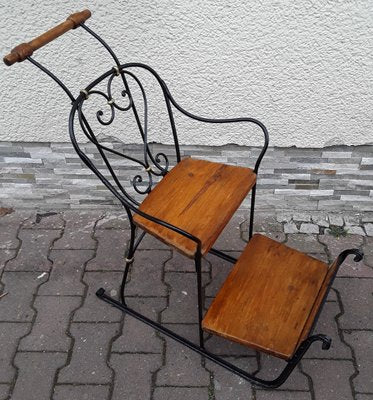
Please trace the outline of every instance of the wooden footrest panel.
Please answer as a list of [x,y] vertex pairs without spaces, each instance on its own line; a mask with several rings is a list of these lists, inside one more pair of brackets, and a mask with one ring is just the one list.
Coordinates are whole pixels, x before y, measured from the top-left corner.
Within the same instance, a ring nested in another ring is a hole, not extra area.
[[207,331],[284,359],[289,359],[294,353],[304,332],[305,326],[312,312],[328,270],[328,265],[280,243],[261,235],[254,235],[230,273],[210,307],[203,320],[203,329]]

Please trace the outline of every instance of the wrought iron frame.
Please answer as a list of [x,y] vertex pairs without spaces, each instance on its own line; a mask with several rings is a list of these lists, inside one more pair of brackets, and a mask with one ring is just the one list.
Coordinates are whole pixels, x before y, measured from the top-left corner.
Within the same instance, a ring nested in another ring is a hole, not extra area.
[[[140,68],[151,73],[161,87],[166,105],[174,142],[177,163],[181,160],[180,151],[172,106],[187,117],[202,122],[216,124],[247,122],[257,125],[262,131],[264,136],[264,143],[256,162],[253,171],[257,174],[263,157],[267,149],[269,139],[266,127],[258,120],[251,118],[240,118],[214,119],[197,116],[187,111],[178,104],[172,96],[166,84],[156,72],[146,64],[138,63],[131,63],[121,64],[115,53],[103,39],[83,23],[79,25],[102,44],[114,60],[115,66],[103,74],[89,85],[75,98],[62,81],[48,69],[29,56],[28,60],[54,80],[63,90],[71,101],[72,107],[69,119],[69,126],[70,138],[74,148],[81,159],[121,203],[125,209],[128,216],[131,232],[126,253],[126,262],[120,290],[120,302],[106,294],[104,289],[100,288],[96,293],[99,298],[126,313],[186,346],[194,351],[252,383],[268,388],[276,388],[283,384],[314,341],[321,341],[323,350],[330,347],[331,339],[324,335],[320,334],[310,336],[302,342],[279,376],[273,380],[265,380],[258,377],[254,374],[250,374],[204,348],[204,337],[201,324],[203,311],[203,301],[201,263],[202,262],[201,245],[199,238],[173,225],[145,213],[138,209],[139,203],[124,189],[104,152],[109,152],[128,159],[142,166],[147,175],[148,183],[144,191],[139,188],[139,184],[143,182],[142,175],[135,175],[133,182],[133,187],[137,193],[146,194],[150,192],[153,184],[153,176],[163,176],[167,174],[169,165],[168,158],[164,153],[152,154],[147,141],[147,103],[145,91],[140,81],[130,68]],[[196,252],[194,258],[197,280],[199,336],[199,345],[194,343],[159,324],[127,306],[125,300],[125,286],[129,270],[134,260],[135,253],[146,233],[137,234],[137,229],[132,217],[136,213],[147,219],[182,235],[196,243]],[[102,110],[98,110],[96,114],[97,120],[103,125],[109,125],[114,121],[116,111],[132,111],[144,144],[143,161],[121,153],[105,146],[99,142],[83,112],[83,105],[90,95],[97,95],[103,97],[110,108],[111,114],[109,120],[105,121]],[[76,116],[87,139],[95,145],[111,175],[113,182],[105,177],[80,147],[75,135],[75,128],[74,124]],[[144,102],[144,121],[142,125],[127,79],[131,78],[138,86],[142,94]],[[112,97],[111,84],[114,79],[120,76],[124,87],[121,95],[129,101],[127,106],[121,106]],[[341,253],[337,260],[337,267],[322,303],[324,303],[338,268],[349,254],[355,254],[354,261],[361,261],[362,253],[354,248]],[[249,224],[249,239],[252,239],[256,191],[256,184],[251,190],[251,204]],[[208,252],[234,264],[238,259],[213,248]],[[105,94],[94,87],[108,77],[107,90]],[[165,165],[161,166],[162,160]]]

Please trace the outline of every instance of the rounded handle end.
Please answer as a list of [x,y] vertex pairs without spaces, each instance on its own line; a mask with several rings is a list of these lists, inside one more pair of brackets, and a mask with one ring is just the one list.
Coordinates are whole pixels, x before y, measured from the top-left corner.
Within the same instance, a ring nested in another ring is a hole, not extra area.
[[87,9],[83,10],[83,11],[71,14],[67,19],[67,21],[69,21],[73,23],[73,29],[77,28],[80,24],[85,22],[85,21],[91,17],[91,11]]

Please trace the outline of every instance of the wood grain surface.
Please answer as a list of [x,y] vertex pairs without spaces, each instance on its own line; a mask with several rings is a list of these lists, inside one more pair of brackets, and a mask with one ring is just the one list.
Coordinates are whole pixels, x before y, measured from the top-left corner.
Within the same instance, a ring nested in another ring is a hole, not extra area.
[[[202,254],[208,252],[219,235],[256,181],[256,175],[251,169],[190,158],[186,158],[176,165],[144,200],[139,209],[144,212],[176,226],[198,237],[202,243]],[[189,257],[193,257],[196,251],[196,243],[185,237],[169,229],[152,222],[136,214],[134,220],[136,224],[162,241],[172,246]]]
[[79,24],[83,23],[91,16],[91,12],[88,9],[72,14],[63,22],[27,43],[23,43],[13,48],[10,53],[3,58],[4,63],[8,66],[10,66],[17,62],[21,62],[33,54],[33,52],[55,39],[70,30],[77,28]]
[[227,278],[203,320],[203,326],[205,330],[281,358],[288,359],[293,355],[304,332],[305,326],[313,310],[329,267],[322,262],[264,236],[256,234],[249,243]]

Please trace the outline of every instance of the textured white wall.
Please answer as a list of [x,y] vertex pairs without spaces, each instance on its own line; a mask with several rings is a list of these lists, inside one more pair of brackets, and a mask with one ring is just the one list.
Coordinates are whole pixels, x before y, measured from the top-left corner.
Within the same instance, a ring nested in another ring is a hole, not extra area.
[[[148,63],[159,72],[180,104],[190,111],[204,116],[219,117],[250,116],[261,119],[269,129],[272,145],[280,146],[319,147],[335,144],[360,144],[373,143],[373,0],[282,0],[272,1],[212,0],[172,1],[160,0],[96,1],[74,0],[66,1],[0,0],[0,49],[3,56],[15,45],[32,38],[65,19],[68,14],[86,8],[91,8],[92,16],[87,24],[109,42],[123,62],[136,61]],[[61,90],[27,61],[10,67],[1,66],[0,140],[27,141],[68,141],[67,121],[70,105]],[[66,34],[34,54],[35,59],[44,63],[65,80],[75,94],[98,75],[110,68],[113,64],[103,50],[81,28]],[[224,143],[255,144],[257,140],[254,130],[190,124],[181,118],[177,120],[182,143],[219,145]],[[169,130],[162,127],[164,109],[160,109],[157,101],[152,101],[151,106],[152,140],[170,143]],[[139,142],[139,135],[132,130],[133,125],[124,131],[117,122],[110,134],[121,133],[126,142]]]

